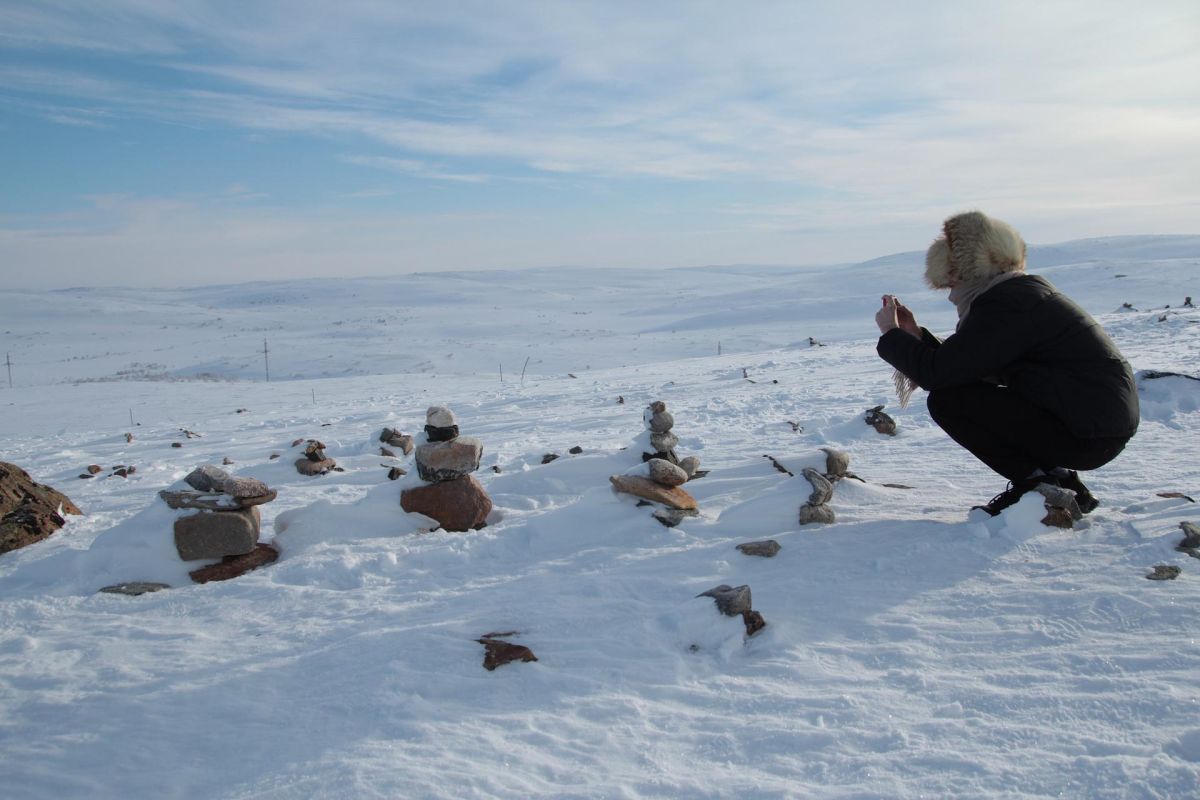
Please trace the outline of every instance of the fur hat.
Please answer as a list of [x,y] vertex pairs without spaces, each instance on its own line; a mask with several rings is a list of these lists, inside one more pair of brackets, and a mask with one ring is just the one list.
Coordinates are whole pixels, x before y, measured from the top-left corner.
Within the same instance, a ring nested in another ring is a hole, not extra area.
[[949,288],[952,278],[969,285],[1006,272],[1023,272],[1025,267],[1026,245],[1016,230],[1006,223],[988,217],[977,210],[949,217],[943,224],[943,235],[937,238],[926,253],[925,281],[934,289]]

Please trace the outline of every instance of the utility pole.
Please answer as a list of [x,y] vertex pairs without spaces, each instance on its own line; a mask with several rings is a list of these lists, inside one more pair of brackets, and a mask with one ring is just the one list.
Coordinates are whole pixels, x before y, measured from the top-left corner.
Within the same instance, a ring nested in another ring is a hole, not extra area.
[[266,382],[270,382],[269,369],[269,364],[267,340],[264,337],[263,349],[264,359],[264,363],[266,378]]
[[12,379],[11,370],[12,363],[10,354],[6,352],[6,365],[8,374],[8,378],[9,388],[12,389],[13,387]]

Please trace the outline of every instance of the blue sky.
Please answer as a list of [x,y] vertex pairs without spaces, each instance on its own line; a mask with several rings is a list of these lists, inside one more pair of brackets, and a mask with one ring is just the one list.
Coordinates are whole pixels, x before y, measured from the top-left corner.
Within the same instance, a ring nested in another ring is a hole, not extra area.
[[925,247],[947,215],[976,207],[1014,223],[1031,243],[1127,233],[1196,233],[1200,209],[1200,6],[1193,2],[831,3],[785,2],[206,2],[178,0],[3,1],[0,10],[0,265],[7,285],[35,288],[98,284],[175,285],[275,278],[554,265],[666,267],[721,263],[829,264]]

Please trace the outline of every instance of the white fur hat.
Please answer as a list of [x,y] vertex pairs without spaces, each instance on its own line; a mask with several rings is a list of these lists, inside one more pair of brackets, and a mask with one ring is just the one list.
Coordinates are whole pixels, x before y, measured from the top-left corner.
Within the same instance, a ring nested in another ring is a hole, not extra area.
[[1006,272],[1022,272],[1025,267],[1026,245],[1016,230],[1006,223],[988,217],[977,210],[959,214],[949,218],[943,223],[943,235],[937,238],[926,253],[925,281],[934,289],[949,288],[952,278],[969,285]]

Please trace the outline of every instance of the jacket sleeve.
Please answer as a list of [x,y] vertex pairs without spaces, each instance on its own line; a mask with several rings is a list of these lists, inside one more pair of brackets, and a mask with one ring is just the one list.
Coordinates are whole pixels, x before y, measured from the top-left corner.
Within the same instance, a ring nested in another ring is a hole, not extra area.
[[1001,302],[987,301],[981,296],[957,332],[934,348],[923,334],[921,341],[897,329],[882,334],[877,345],[877,352],[886,361],[926,390],[970,383],[1003,373],[1006,367],[1035,345],[1036,331],[1027,309],[1018,308]]

